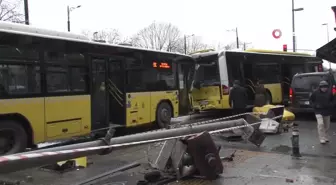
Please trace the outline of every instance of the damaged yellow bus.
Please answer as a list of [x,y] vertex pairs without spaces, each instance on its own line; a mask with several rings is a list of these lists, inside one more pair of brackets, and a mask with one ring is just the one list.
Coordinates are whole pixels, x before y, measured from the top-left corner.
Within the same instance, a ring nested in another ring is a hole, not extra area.
[[197,66],[195,78],[192,91],[192,105],[195,111],[201,111],[219,109],[230,109],[229,96],[230,89],[234,80],[239,80],[248,91],[249,101],[249,105],[253,105],[256,82],[262,80],[268,93],[267,98],[267,103],[272,104],[285,104],[288,100],[289,87],[292,76],[298,73],[319,71],[323,71],[322,64],[322,59],[303,53],[292,53],[279,51],[257,50],[249,50],[245,51],[202,51],[191,55],[196,60]]

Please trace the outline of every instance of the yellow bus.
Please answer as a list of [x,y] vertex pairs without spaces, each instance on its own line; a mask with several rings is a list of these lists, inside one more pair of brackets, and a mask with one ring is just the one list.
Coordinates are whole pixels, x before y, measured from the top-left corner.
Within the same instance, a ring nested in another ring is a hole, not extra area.
[[200,111],[216,109],[230,109],[229,98],[230,89],[234,80],[239,80],[245,86],[248,91],[249,97],[249,105],[253,105],[256,82],[262,80],[268,93],[267,99],[267,103],[272,104],[282,104],[288,102],[289,88],[292,76],[298,73],[307,72],[322,71],[322,59],[303,53],[294,53],[278,51],[258,50],[249,50],[245,51],[219,51],[199,52],[191,55],[196,60],[197,66],[196,75],[192,91],[193,107],[196,111]]
[[0,154],[9,154],[19,152],[43,142],[65,139],[76,136],[86,135],[97,129],[107,128],[112,125],[131,127],[155,123],[162,127],[169,125],[171,118],[189,113],[190,108],[188,95],[195,66],[194,60],[189,56],[172,53],[149,50],[119,45],[112,45],[91,41],[84,36],[65,32],[57,32],[19,24],[0,22]]

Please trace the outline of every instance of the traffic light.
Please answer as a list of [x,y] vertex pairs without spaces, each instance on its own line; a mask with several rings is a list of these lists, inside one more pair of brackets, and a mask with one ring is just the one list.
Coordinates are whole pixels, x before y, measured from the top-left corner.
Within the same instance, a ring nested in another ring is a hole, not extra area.
[[286,52],[287,52],[287,44],[284,44],[283,47],[283,51]]

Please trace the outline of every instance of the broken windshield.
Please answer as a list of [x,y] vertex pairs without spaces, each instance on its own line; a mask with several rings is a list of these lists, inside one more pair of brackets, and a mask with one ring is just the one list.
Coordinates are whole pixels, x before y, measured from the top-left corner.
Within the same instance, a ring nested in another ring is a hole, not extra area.
[[203,87],[220,85],[219,72],[217,67],[217,63],[212,63],[214,64],[204,65],[200,65],[196,73],[195,84],[195,85]]

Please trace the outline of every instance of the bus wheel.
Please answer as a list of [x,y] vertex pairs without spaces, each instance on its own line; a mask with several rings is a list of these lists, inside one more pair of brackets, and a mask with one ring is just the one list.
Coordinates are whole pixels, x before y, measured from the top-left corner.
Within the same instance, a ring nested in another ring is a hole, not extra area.
[[157,117],[157,123],[160,128],[167,128],[169,125],[171,121],[172,115],[172,110],[171,106],[167,103],[165,102],[161,102],[158,107],[157,112],[156,119]]
[[25,150],[27,146],[27,141],[28,139],[27,134],[23,127],[21,125],[14,121],[7,120],[5,121],[1,121],[0,124],[0,155],[4,155],[13,154],[25,151]]
[[266,94],[266,104],[272,104],[272,97],[268,91]]

